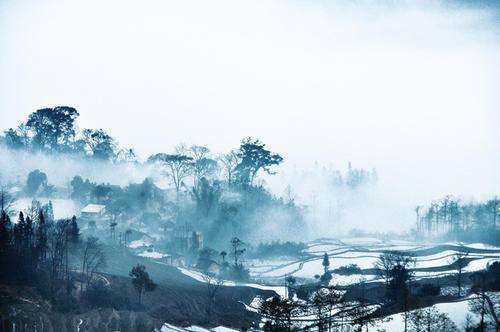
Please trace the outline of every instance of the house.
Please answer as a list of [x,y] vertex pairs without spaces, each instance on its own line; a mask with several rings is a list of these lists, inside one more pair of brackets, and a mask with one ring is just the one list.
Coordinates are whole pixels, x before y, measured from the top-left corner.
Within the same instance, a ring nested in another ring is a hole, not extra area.
[[89,204],[81,210],[81,217],[87,219],[99,219],[103,217],[105,212],[105,207],[104,205],[94,204]]

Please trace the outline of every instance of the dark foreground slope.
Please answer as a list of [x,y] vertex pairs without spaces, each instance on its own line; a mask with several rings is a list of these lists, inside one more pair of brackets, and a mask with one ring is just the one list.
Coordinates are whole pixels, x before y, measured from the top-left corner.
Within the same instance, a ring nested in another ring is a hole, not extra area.
[[76,283],[71,295],[71,310],[63,312],[46,296],[42,296],[41,292],[33,287],[5,285],[0,285],[0,331],[36,331],[40,332],[91,331],[150,331],[160,328],[165,321],[177,325],[192,324],[207,326],[223,325],[238,328],[251,326],[256,317],[244,308],[243,303],[250,303],[255,296],[259,295],[265,298],[274,295],[274,292],[246,287],[220,287],[217,293],[215,307],[210,308],[210,315],[207,314],[208,294],[207,285],[185,276],[173,267],[157,265],[151,261],[145,262],[151,270],[153,279],[159,284],[156,290],[144,296],[141,305],[137,300],[137,294],[128,277],[108,274],[99,274],[96,279],[100,279],[103,286],[98,304],[90,304],[82,298]]

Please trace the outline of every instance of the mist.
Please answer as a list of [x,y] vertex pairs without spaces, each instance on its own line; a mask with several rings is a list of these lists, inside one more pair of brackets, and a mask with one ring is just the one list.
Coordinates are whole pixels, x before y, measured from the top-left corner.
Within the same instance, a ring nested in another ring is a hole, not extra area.
[[[314,163],[343,170],[349,161],[366,169],[376,168],[380,176],[381,204],[389,201],[398,220],[384,222],[388,229],[402,221],[409,227],[411,219],[407,207],[450,193],[481,198],[492,195],[500,183],[497,124],[499,99],[495,89],[499,82],[498,6],[493,2],[416,1],[258,2],[198,2],[182,3],[157,1],[83,2],[61,2],[3,1],[1,5],[0,56],[0,122],[5,129],[20,122],[35,109],[57,105],[72,105],[82,113],[79,127],[104,127],[124,145],[134,147],[143,160],[152,153],[171,150],[180,142],[208,145],[215,153],[235,149],[242,137],[257,136],[286,158],[279,172],[289,174],[294,169],[314,169]],[[288,181],[276,179],[266,181],[271,185]],[[279,195],[287,184],[272,189]]]
[[0,0],[0,299],[0,329],[58,330],[205,331],[361,331],[370,328],[383,331],[420,331],[425,316],[427,329],[449,331],[499,329],[500,277],[500,111],[500,3],[496,0],[250,0],[180,1],[150,0]]

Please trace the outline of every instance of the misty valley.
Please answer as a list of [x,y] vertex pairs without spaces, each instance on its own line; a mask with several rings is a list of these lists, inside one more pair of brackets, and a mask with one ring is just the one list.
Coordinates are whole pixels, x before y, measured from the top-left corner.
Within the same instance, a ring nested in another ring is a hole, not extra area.
[[[0,331],[164,331],[189,332],[274,331],[500,331],[500,199],[496,197],[481,201],[448,195],[408,208],[414,219],[412,229],[370,230],[360,228],[353,220],[370,223],[370,207],[382,183],[376,169],[355,168],[350,162],[344,169],[322,168],[282,176],[279,169],[287,158],[257,138],[247,137],[236,143],[233,150],[215,154],[208,146],[177,144],[173,151],[159,151],[143,159],[136,156],[133,147],[123,147],[104,129],[79,129],[80,113],[72,106],[37,109],[18,126],[5,130],[0,139],[0,267]],[[386,205],[381,214],[387,220],[399,217]],[[281,178],[281,191],[268,184]]]

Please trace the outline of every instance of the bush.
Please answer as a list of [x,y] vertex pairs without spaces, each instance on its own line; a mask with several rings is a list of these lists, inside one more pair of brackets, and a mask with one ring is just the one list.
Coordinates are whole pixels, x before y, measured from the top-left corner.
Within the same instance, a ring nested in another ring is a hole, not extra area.
[[333,270],[333,272],[337,274],[344,275],[360,274],[363,272],[362,271],[357,264],[350,264],[346,266],[342,266],[338,268]]
[[78,308],[78,301],[70,294],[68,294],[64,292],[61,292],[52,298],[52,302],[53,306],[56,311],[65,312],[69,312]]
[[105,284],[103,280],[97,280],[90,285],[82,294],[88,306],[92,307],[113,308],[118,310],[123,309],[130,309],[130,303],[129,298],[118,293],[112,291],[112,289]]
[[421,286],[419,293],[420,296],[438,296],[440,293],[441,289],[439,285],[435,285],[428,283],[426,283]]
[[332,274],[329,272],[324,273],[320,278],[320,281],[325,284],[328,284],[331,280],[332,278]]
[[249,281],[250,277],[249,270],[245,268],[242,264],[237,264],[239,265],[231,265],[221,273],[221,278],[237,281]]

